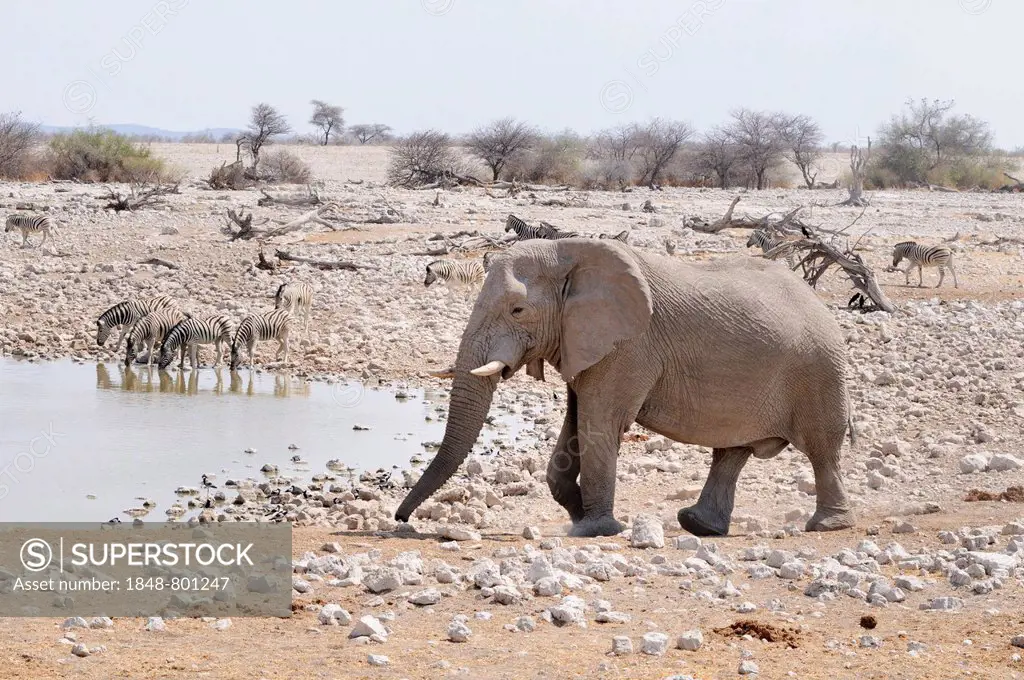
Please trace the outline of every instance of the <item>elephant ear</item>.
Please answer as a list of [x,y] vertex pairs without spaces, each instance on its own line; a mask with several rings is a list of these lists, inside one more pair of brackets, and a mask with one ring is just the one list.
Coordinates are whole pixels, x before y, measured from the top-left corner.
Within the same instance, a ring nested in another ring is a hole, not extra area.
[[567,268],[564,283],[559,372],[566,381],[595,364],[615,349],[617,344],[643,334],[649,326],[652,313],[652,303],[650,287],[635,257],[629,248],[614,240],[566,239],[556,243],[560,263]]

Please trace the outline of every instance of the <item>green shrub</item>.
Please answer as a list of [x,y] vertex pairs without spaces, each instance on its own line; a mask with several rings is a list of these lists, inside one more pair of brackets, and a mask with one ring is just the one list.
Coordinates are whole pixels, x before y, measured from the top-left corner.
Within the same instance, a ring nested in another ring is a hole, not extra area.
[[151,155],[150,150],[111,130],[90,128],[86,130],[76,130],[69,133],[54,135],[49,144],[52,177],[56,179],[67,179],[88,182],[123,182],[127,183],[158,182],[165,178],[166,169],[164,161]]

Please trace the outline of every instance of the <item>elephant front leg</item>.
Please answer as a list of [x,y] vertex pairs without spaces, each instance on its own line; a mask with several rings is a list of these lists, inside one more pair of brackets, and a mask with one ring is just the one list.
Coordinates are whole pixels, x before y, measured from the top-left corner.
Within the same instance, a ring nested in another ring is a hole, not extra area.
[[617,459],[623,429],[615,418],[581,418],[577,437],[580,453],[580,486],[583,505],[583,517],[573,525],[569,533],[573,536],[609,536],[618,534],[626,527],[614,518],[614,505]]
[[692,534],[699,536],[724,535],[728,533],[734,502],[736,484],[742,469],[752,453],[750,447],[737,447],[735,448],[713,449],[713,457],[709,474],[697,503],[680,510],[677,517],[681,527]]
[[580,521],[584,514],[581,490],[577,480],[580,473],[580,453],[577,435],[577,400],[574,390],[568,389],[567,408],[563,426],[548,465],[547,472],[547,482],[553,497],[568,513],[574,525]]

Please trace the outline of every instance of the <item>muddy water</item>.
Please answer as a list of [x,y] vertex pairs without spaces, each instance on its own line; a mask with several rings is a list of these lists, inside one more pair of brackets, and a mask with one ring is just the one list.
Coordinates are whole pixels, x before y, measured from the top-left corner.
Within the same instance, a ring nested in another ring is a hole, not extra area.
[[116,516],[128,521],[124,509],[140,507],[142,497],[157,502],[147,519],[163,520],[179,486],[199,487],[204,472],[220,482],[227,479],[263,478],[260,468],[267,463],[278,466],[281,475],[304,479],[327,470],[326,461],[337,458],[356,475],[360,470],[408,466],[413,455],[428,459],[433,451],[422,444],[442,439],[448,397],[414,390],[396,392],[364,388],[360,383],[312,383],[279,374],[209,369],[166,372],[116,364],[60,362],[39,363],[0,359],[0,521],[106,521]]

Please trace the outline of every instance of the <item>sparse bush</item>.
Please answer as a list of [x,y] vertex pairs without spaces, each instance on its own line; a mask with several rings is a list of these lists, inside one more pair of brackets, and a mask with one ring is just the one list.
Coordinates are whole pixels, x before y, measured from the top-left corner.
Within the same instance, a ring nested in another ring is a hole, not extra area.
[[583,172],[582,181],[582,188],[590,190],[619,190],[633,183],[635,176],[635,171],[631,163],[627,160],[611,158],[606,158],[595,162]]
[[247,176],[243,163],[240,160],[230,164],[224,163],[219,167],[212,170],[210,176],[207,180],[208,185],[213,189],[241,190],[247,188],[254,183]]
[[780,115],[773,113],[742,108],[731,112],[732,121],[725,127],[725,132],[738,151],[738,160],[749,173],[747,185],[757,189],[765,189],[768,176],[768,171],[781,163],[785,146],[785,140],[780,124]]
[[124,136],[107,129],[91,128],[87,130],[76,130],[70,133],[54,135],[49,144],[53,179],[70,179],[89,182],[159,183],[166,180],[167,168],[163,160],[153,157],[150,150],[129,140]]
[[278,149],[265,153],[260,174],[262,180],[274,183],[295,184],[309,184],[312,179],[312,173],[310,167],[296,155],[284,149]]
[[438,181],[449,174],[461,174],[461,162],[451,143],[450,135],[434,130],[427,130],[413,133],[396,143],[389,153],[389,163],[387,173],[388,183],[396,186],[413,187]]
[[578,134],[571,130],[566,130],[553,136],[539,139],[530,150],[510,160],[504,170],[504,176],[534,183],[577,185],[581,180],[582,163],[586,152],[586,143]]
[[40,165],[38,155],[33,152],[38,139],[39,126],[22,120],[20,112],[0,114],[0,178],[11,179],[27,179],[38,171]]
[[321,100],[312,100],[313,113],[309,121],[318,131],[316,138],[316,142],[324,146],[329,145],[332,135],[340,136],[344,129],[343,107],[331,105]]
[[[180,143],[201,144],[212,144],[217,142],[210,133],[192,133],[181,136]],[[231,141],[230,137],[227,141]]]

